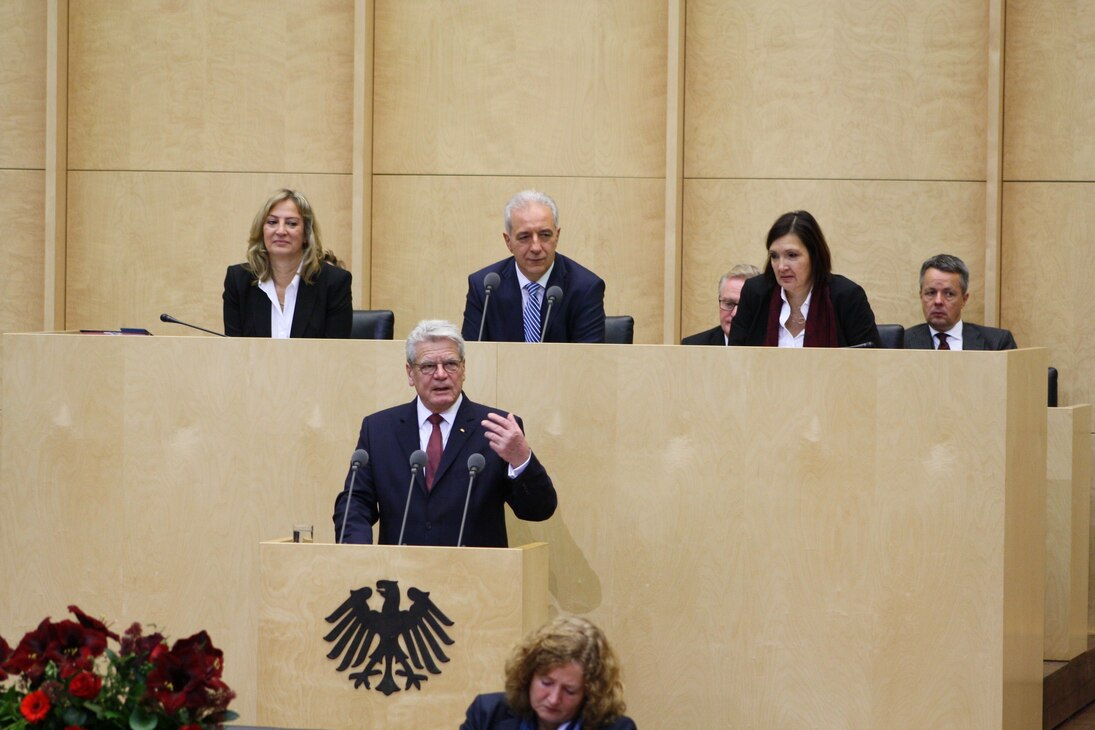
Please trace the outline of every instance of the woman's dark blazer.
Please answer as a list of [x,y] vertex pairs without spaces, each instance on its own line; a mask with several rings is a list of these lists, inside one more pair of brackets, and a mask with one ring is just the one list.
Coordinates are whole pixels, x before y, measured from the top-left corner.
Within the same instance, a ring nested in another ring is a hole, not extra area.
[[[848,278],[832,273],[829,282],[829,290],[837,322],[838,346],[843,347],[871,342],[875,348],[881,345],[873,312],[863,288]],[[742,345],[759,346],[764,345],[767,332],[771,291],[779,285],[762,275],[747,279],[741,291],[738,309],[732,322],[729,338],[729,345]],[[811,301],[811,309],[817,305]]]
[[[343,269],[324,263],[314,282],[310,285],[301,280],[298,290],[290,336],[294,338],[350,338],[352,319],[351,274]],[[224,283],[223,312],[225,333],[229,336],[271,337],[271,303],[267,294],[254,284],[255,278],[243,264],[228,266]]]
[[[460,730],[520,730],[521,722],[520,718],[512,712],[505,699],[503,692],[478,695],[468,708],[465,721],[461,726]],[[630,719],[625,716],[598,728],[583,728],[583,730],[636,730],[636,724]]]

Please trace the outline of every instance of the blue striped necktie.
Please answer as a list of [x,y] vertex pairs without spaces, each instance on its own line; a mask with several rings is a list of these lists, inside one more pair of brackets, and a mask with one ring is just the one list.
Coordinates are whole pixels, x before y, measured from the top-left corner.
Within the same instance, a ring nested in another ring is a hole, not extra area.
[[528,294],[523,316],[524,332],[524,338],[526,342],[540,342],[541,317],[540,312],[542,287],[537,282],[529,282],[525,287]]

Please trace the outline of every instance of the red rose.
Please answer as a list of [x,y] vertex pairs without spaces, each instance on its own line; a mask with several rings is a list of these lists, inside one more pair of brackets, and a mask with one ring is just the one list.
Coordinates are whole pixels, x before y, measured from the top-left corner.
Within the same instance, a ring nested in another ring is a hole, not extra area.
[[22,701],[20,706],[20,710],[23,716],[31,723],[36,723],[44,719],[47,715],[50,709],[50,702],[48,696],[43,692],[39,690],[28,694]]
[[201,725],[197,724],[190,724],[181,727],[180,730],[202,730]]
[[83,730],[85,729],[80,726],[76,726],[71,725],[64,727],[64,730]]
[[101,689],[102,683],[101,678],[94,674],[86,671],[78,674],[73,678],[69,686],[70,693],[75,697],[85,700],[90,700],[96,697]]

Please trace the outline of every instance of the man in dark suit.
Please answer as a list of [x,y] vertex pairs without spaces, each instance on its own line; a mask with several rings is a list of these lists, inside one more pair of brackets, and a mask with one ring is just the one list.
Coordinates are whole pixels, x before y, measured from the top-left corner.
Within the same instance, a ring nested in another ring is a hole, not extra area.
[[733,317],[736,312],[742,287],[746,279],[760,274],[759,269],[751,264],[737,264],[720,278],[718,289],[718,297],[720,325],[708,330],[682,338],[681,345],[711,345],[724,346],[728,344],[728,338]]
[[[511,414],[473,402],[462,393],[465,371],[465,342],[452,323],[436,320],[420,321],[406,341],[408,383],[416,389],[417,397],[409,403],[374,413],[363,420],[357,447],[371,455],[367,464],[357,470],[348,508],[346,504],[353,468],[335,502],[333,517],[337,541],[346,522],[344,543],[373,543],[372,527],[379,519],[379,544],[397,544],[405,522],[402,544],[457,546],[468,491],[470,455],[479,454],[486,460],[471,489],[461,544],[469,546],[508,547],[504,505],[509,504],[518,519],[544,521],[553,514],[558,501],[551,479],[525,439],[521,421]],[[411,479],[410,456],[420,449],[427,455],[426,466],[415,477],[408,496]]]
[[920,288],[921,302],[926,323],[911,327],[905,331],[904,349],[985,350],[999,350],[1016,349],[1017,345],[1011,331],[963,322],[961,312],[969,297],[969,269],[961,259],[953,255],[939,254],[925,261],[920,269]]
[[[546,342],[605,342],[604,280],[573,260],[556,253],[561,230],[558,224],[558,209],[552,197],[538,191],[526,190],[515,195],[505,207],[503,238],[512,256],[482,269],[470,275],[462,328],[463,337],[469,341],[540,342],[544,319],[548,322],[542,339]],[[491,274],[498,275],[499,281],[487,303],[485,278]],[[546,292],[554,286],[561,288],[562,296],[550,306]],[[484,305],[488,310],[483,322]]]

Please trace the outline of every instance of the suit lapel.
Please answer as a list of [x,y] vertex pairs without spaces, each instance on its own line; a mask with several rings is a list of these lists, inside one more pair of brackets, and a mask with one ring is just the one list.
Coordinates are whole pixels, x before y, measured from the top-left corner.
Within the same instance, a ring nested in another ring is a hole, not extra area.
[[[566,342],[565,331],[565,318],[562,317],[563,305],[562,301],[556,301],[552,309],[552,314],[549,323],[549,328],[544,337],[544,342]],[[567,296],[567,270],[565,257],[557,254],[554,261],[554,266],[546,287],[559,286],[563,293],[562,300],[565,301]],[[547,306],[546,289],[541,306],[541,323],[546,314]]]
[[448,439],[434,481],[435,489],[441,482],[443,477],[451,466],[457,461],[459,455],[463,453],[466,444],[473,433],[479,428],[475,415],[472,411],[470,399],[465,395],[451,426]]
[[963,323],[963,350],[978,350],[982,351],[986,349],[985,340],[979,328],[968,323]]
[[501,280],[497,294],[499,300],[490,304],[490,314],[493,326],[491,328],[491,338],[500,341],[524,342],[522,296],[516,272],[515,258],[510,257],[503,265],[499,273]]
[[271,337],[271,302],[267,294],[257,286],[248,285],[247,292],[249,303],[246,309],[249,316],[249,321],[244,323],[243,331],[245,335],[250,335],[258,337]]
[[[396,435],[397,442],[403,454],[405,463],[409,464],[411,454],[420,449],[419,426],[417,419],[417,397],[402,409],[400,414]],[[425,469],[423,468],[415,478],[416,487],[425,493]]]
[[313,285],[306,285],[302,276],[299,282],[290,337],[302,337],[315,307],[320,286],[321,272]]

